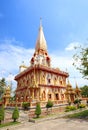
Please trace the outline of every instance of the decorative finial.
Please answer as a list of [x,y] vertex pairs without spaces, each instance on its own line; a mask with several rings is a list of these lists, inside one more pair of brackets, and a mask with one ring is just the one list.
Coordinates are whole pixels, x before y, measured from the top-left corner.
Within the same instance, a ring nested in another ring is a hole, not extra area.
[[24,64],[24,61],[22,61],[22,64]]
[[68,72],[68,69],[66,67],[66,72]]
[[74,79],[76,86],[77,84],[76,77],[74,75]]
[[76,86],[76,88],[78,88],[77,81],[76,82],[76,77],[74,75],[74,79]]
[[42,18],[40,16],[40,26],[42,26]]

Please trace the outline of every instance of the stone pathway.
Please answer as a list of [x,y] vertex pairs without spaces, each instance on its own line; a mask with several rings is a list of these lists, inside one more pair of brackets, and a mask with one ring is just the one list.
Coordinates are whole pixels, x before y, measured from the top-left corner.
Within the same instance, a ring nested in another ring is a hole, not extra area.
[[29,111],[20,111],[19,114],[20,112],[19,119],[18,121],[22,123],[27,122],[28,122],[29,118],[28,115]]
[[62,118],[62,117],[61,115],[57,115],[57,117],[53,118],[54,117],[50,117],[45,120],[41,120],[43,121],[41,122],[42,121],[34,123],[30,122],[28,122],[28,113],[20,111],[20,116],[19,121],[23,122],[22,123],[18,125],[10,126],[4,128],[0,128],[0,130],[7,130],[7,128],[10,130],[88,130],[88,120],[84,121],[86,120],[78,119],[66,119]]
[[[10,130],[88,130],[88,122],[87,121],[79,120],[75,119],[75,120],[66,119],[60,118],[61,119],[47,120],[49,121],[40,122],[36,123],[26,122],[18,126],[14,127],[10,126],[12,127],[8,127],[9,129]],[[3,130],[7,130],[5,127],[4,129],[0,129]]]

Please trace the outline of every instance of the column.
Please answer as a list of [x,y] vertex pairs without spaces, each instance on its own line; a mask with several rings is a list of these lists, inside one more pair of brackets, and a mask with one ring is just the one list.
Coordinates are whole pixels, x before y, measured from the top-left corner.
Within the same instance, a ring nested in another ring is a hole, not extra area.
[[41,102],[42,95],[41,93],[41,89],[40,87],[39,94],[39,98]]
[[32,100],[34,100],[34,88],[32,91]]

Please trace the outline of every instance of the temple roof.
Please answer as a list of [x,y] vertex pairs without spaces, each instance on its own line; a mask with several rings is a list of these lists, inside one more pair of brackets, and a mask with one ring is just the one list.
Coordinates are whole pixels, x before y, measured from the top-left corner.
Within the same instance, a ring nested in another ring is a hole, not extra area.
[[[52,73],[59,75],[61,75],[67,77],[70,75],[66,72],[62,71],[52,68],[40,65],[36,65],[35,70],[41,70]],[[15,80],[16,80],[27,73],[31,73],[29,72],[34,70],[34,67],[31,66],[27,68],[27,69],[15,76]]]
[[70,82],[68,78],[67,83],[67,88],[72,88],[72,84],[71,86]]
[[47,45],[44,34],[42,25],[40,23],[39,31],[36,43],[35,51],[38,52],[38,50],[42,50],[47,51]]

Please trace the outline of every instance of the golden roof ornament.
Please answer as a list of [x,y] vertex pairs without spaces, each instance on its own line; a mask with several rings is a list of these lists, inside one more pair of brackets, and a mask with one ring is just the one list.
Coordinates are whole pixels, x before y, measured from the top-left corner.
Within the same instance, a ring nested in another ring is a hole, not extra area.
[[71,86],[70,82],[68,78],[67,83],[67,87],[72,88],[72,84]]
[[27,70],[27,65],[26,67],[23,60],[22,63],[19,67],[19,72],[21,72],[25,70],[26,68]]
[[77,92],[81,92],[81,91],[78,87],[77,83],[76,82],[76,87],[75,91]]
[[24,65],[24,61],[22,61],[22,64],[18,67],[22,67],[26,68],[25,63]]

